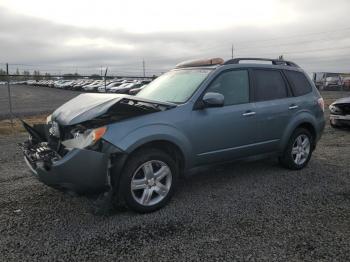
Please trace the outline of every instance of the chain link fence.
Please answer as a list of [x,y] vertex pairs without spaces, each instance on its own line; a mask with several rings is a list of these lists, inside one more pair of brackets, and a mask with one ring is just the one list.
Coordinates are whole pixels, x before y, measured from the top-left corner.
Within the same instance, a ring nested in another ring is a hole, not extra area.
[[[107,69],[99,74],[82,75],[77,73],[58,74],[52,75],[48,73],[42,74],[36,70],[31,72],[23,70],[22,73],[16,72],[10,72],[8,64],[0,64],[0,121],[9,121],[12,127],[15,125],[14,120],[18,117],[26,117],[49,114],[62,104],[73,98],[83,92],[98,92],[98,89],[84,90],[82,85],[97,82],[103,87],[106,93],[108,85],[114,82],[119,82],[133,83],[138,87],[153,80],[157,76],[117,75],[108,75]],[[64,82],[68,85],[63,85]]]

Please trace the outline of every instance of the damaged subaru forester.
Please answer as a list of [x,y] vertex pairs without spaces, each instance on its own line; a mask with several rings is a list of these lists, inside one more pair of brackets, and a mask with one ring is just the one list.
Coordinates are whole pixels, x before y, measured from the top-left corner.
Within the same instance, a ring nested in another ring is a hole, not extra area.
[[30,135],[29,140],[23,143],[24,159],[36,177],[45,184],[58,189],[73,191],[80,193],[93,192],[113,192],[112,202],[125,204],[128,208],[141,213],[151,212],[164,206],[170,199],[174,192],[179,177],[190,169],[204,165],[241,159],[276,156],[284,167],[296,170],[305,167],[309,161],[324,128],[324,102],[317,89],[304,71],[293,62],[281,60],[256,58],[238,58],[225,61],[219,57],[214,59],[194,60],[180,63],[173,69],[157,78],[135,96],[115,94],[82,94],[62,105],[47,118],[47,123],[30,126],[23,121],[24,126]]

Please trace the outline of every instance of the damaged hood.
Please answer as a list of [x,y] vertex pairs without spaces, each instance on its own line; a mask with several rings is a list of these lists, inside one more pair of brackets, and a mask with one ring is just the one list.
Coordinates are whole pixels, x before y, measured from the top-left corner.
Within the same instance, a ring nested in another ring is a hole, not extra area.
[[97,94],[89,93],[87,94],[81,94],[67,102],[54,111],[52,115],[52,119],[62,125],[74,125],[100,117],[113,110],[113,113],[126,116],[132,116],[161,111],[177,106],[175,105],[177,104],[154,101],[132,96],[119,94]]
[[341,98],[337,100],[334,102],[332,103],[335,104],[343,104],[350,103],[350,97],[344,97],[346,98]]

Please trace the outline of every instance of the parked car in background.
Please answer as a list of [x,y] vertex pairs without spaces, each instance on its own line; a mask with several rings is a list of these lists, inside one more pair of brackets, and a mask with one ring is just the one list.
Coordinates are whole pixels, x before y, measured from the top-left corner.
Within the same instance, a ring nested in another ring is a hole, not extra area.
[[143,89],[150,83],[151,83],[152,80],[145,80],[140,82],[141,86],[139,87],[133,87],[133,88],[129,90],[129,95],[135,95]]
[[130,95],[135,95],[139,92],[148,85],[146,84],[143,85],[139,87],[130,89],[129,92]]
[[[149,83],[152,79],[143,79],[139,80],[130,78],[124,79],[117,78],[104,80],[96,80],[84,78],[85,79],[60,79],[42,80],[12,81],[11,84],[23,84],[31,86],[57,88],[61,89],[76,90],[82,91],[93,92],[97,91],[103,93],[107,92],[124,93],[128,93],[129,87],[137,87],[143,84]],[[110,90],[111,88],[115,88],[111,91]],[[106,91],[105,88],[105,83],[106,85]],[[119,86],[124,85],[121,87]]]
[[29,85],[33,85],[37,82],[34,80],[29,80],[25,82],[27,83],[25,84]]
[[105,92],[109,92],[109,91],[112,87],[116,87],[120,86],[123,82],[122,80],[117,80],[119,81],[115,81],[110,83],[106,85],[106,88],[104,85],[99,87],[97,91],[100,92],[104,93]]
[[[324,102],[317,89],[302,69],[292,62],[272,59],[233,59],[225,62],[219,58],[182,62],[172,70],[159,77],[144,88],[135,96],[116,94],[81,94],[58,108],[47,120],[47,124],[32,127],[23,122],[31,137],[23,145],[25,160],[31,170],[43,183],[56,188],[81,192],[110,190],[111,201],[124,204],[136,212],[151,212],[160,208],[167,204],[175,191],[178,180],[187,170],[205,165],[245,158],[278,157],[280,162],[284,167],[295,170],[304,168],[308,163],[324,128]],[[257,61],[253,63],[243,63],[247,60]],[[268,65],[259,61],[272,63]]]
[[342,80],[342,86],[343,90],[350,90],[350,77],[344,77]]
[[341,80],[340,76],[330,76],[332,77],[327,77],[325,80],[323,89],[338,89],[341,85]]
[[111,87],[108,91],[108,92],[113,93],[127,94],[132,87],[136,83],[131,82],[131,83],[129,82],[125,82],[127,83],[124,83],[120,85],[115,87]]
[[82,89],[85,91],[97,91],[98,87],[103,86],[101,85],[105,85],[104,84],[103,80],[97,80],[92,83],[88,85],[83,86]]
[[322,72],[314,72],[312,77],[313,79],[314,84],[316,85],[317,89],[322,90],[325,88],[326,80],[329,77],[334,77],[338,78],[340,77],[340,73]]
[[337,127],[350,126],[350,97],[345,97],[347,98],[342,98],[337,100],[330,105],[329,107],[330,111],[330,123],[332,127]]

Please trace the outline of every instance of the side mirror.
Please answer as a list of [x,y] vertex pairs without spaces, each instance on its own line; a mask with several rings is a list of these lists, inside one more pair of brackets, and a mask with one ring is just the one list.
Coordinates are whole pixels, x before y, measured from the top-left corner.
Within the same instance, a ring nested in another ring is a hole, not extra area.
[[222,94],[214,92],[209,92],[205,94],[202,100],[203,102],[203,107],[222,107],[224,104],[224,97]]

